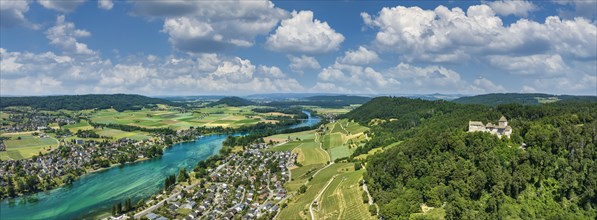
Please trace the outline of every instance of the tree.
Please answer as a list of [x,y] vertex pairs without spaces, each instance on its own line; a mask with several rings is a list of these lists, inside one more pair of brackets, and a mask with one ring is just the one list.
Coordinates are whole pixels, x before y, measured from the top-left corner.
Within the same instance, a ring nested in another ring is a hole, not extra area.
[[306,192],[307,188],[307,186],[305,185],[303,185],[299,188],[298,193],[301,194],[302,194]]

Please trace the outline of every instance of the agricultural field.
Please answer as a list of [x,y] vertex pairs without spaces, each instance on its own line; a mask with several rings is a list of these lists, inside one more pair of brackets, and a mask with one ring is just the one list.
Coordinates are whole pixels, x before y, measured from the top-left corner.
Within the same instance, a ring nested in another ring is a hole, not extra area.
[[369,205],[363,201],[362,195],[365,192],[359,184],[359,182],[362,178],[364,171],[362,168],[361,170],[348,172],[338,175],[325,190],[318,202],[318,206],[313,206],[318,219],[353,219],[357,220],[364,219],[376,219],[370,215],[369,209]]
[[360,105],[356,105],[352,106],[353,105],[350,106],[334,108],[326,108],[315,106],[307,106],[305,107],[309,109],[315,111],[319,114],[333,114],[340,115],[346,113],[359,106]]
[[335,163],[323,169],[313,177],[313,179],[306,184],[307,188],[306,192],[293,197],[289,199],[288,207],[282,209],[279,215],[278,214],[278,219],[288,220],[299,219],[310,219],[309,206],[310,204],[324,187],[331,178],[338,174],[354,171],[354,165],[349,163]]
[[109,123],[158,128],[159,127],[167,127],[178,130],[201,126],[214,127],[220,126],[225,127],[232,127],[236,128],[245,125],[251,125],[260,122],[268,122],[273,123],[278,122],[273,120],[266,120],[265,116],[274,115],[270,113],[258,114],[250,110],[254,107],[249,106],[243,107],[216,107],[202,108],[187,112],[181,112],[177,110],[171,110],[164,106],[157,110],[146,109],[135,111],[130,111],[118,112],[114,110],[103,110],[97,111],[91,115],[90,120],[96,123],[108,124]]
[[68,129],[70,132],[75,133],[79,130],[92,130],[93,128],[87,121],[81,120],[81,122],[73,124],[66,125],[62,126],[62,129]]
[[25,132],[21,133],[10,133],[12,134],[5,133],[0,136],[9,138],[8,140],[4,140],[6,147],[6,151],[0,152],[0,159],[5,160],[16,160],[28,158],[39,154],[40,152],[45,153],[49,151],[49,149],[55,149],[59,144],[57,140],[51,137],[40,138],[40,137],[31,135],[34,132]]
[[103,128],[99,129],[95,129],[95,132],[99,134],[101,136],[107,136],[111,137],[115,139],[128,138],[136,140],[141,140],[150,139],[150,134],[145,132],[138,131],[130,132],[115,129],[107,128]]
[[344,119],[336,122],[330,123],[326,125],[326,131],[322,138],[323,142],[323,147],[330,155],[332,160],[336,160],[336,159],[350,156],[356,147],[362,143],[362,142],[367,140],[367,136],[363,133],[369,130],[369,128],[362,126],[357,123],[348,121]]
[[[291,168],[291,180],[284,185],[289,192],[296,192],[294,196],[289,197],[286,208],[283,208],[278,216],[278,219],[311,219],[309,207],[319,193],[323,194],[313,207],[315,219],[374,219],[369,212],[369,205],[364,203],[362,197],[363,191],[359,183],[365,170],[354,171],[354,163],[336,163],[326,166],[328,162],[340,157],[349,156],[353,151],[348,147],[354,142],[367,139],[363,133],[369,129],[355,123],[343,120],[327,125],[326,132],[321,136],[313,131],[276,135],[267,137],[272,140],[281,139],[285,141],[290,136],[292,141],[276,146],[270,150],[290,150],[298,154],[297,162],[303,165]],[[308,188],[305,193],[299,194],[298,189],[304,185]],[[325,187],[331,179],[330,185],[326,188]],[[297,136],[301,140],[296,140]]]
[[279,134],[271,136],[264,138],[265,141],[268,142],[271,140],[275,142],[280,142],[287,141],[289,138],[294,141],[298,138],[298,139],[303,140],[314,140],[315,138],[315,131],[311,130],[309,131],[305,131],[292,133],[286,134]]

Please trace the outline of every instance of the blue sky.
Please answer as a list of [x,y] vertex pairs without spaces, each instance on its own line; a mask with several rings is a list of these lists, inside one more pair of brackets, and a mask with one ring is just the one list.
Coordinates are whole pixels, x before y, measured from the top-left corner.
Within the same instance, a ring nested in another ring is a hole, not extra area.
[[215,94],[238,95],[281,92],[312,92],[366,94],[427,94],[431,93],[476,94],[499,92],[540,92],[558,94],[574,94],[597,95],[597,0],[527,1],[265,1],[258,0],[244,1],[114,1],[108,0],[36,1],[0,0],[0,94],[5,95],[36,95],[104,93],[133,93],[149,95],[192,95]]

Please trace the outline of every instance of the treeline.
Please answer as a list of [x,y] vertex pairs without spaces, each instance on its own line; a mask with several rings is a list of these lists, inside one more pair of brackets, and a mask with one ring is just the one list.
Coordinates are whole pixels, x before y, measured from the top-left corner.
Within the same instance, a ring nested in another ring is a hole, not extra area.
[[266,107],[264,108],[253,108],[252,110],[253,112],[262,113],[268,113],[277,112],[286,114],[293,115],[295,119],[307,119],[308,117],[304,112],[303,114],[303,109],[300,107],[291,107],[287,108],[277,107]]
[[[408,219],[422,217],[411,213],[422,213],[421,204],[445,209],[446,219],[595,219],[597,215],[597,111],[597,103],[583,102],[562,102],[533,106],[511,104],[494,107],[475,105],[465,105],[397,98],[383,98],[371,101],[377,106],[387,106],[384,110],[374,110],[370,113],[357,109],[361,114],[349,113],[348,117],[363,123],[377,118],[388,120],[371,127],[372,144],[376,146],[383,146],[400,141],[404,142],[370,157],[366,162],[367,171],[364,176],[374,200],[380,207],[380,217],[387,219]],[[513,128],[512,138],[502,138],[483,132],[467,133],[467,124],[470,119],[494,123],[504,114]],[[365,104],[363,108],[374,108]]]
[[[480,104],[492,106],[495,106],[503,104],[512,104],[533,105],[537,105],[541,104],[538,98],[543,99],[550,101],[574,101],[593,102],[597,102],[597,96],[582,96],[560,95],[554,95],[538,93],[496,93],[492,94],[487,94],[467,97],[463,97],[453,100],[454,102],[464,104]],[[551,97],[554,100],[550,100]]]
[[292,119],[288,120],[284,120],[274,124],[272,123],[265,123],[261,122],[254,125],[248,126],[242,126],[236,130],[241,133],[248,133],[247,135],[237,136],[229,136],[223,143],[224,146],[234,147],[235,146],[246,146],[255,143],[263,143],[258,141],[264,137],[276,134],[281,132],[286,131],[287,127],[293,125],[300,123],[300,120]]
[[152,133],[157,134],[171,135],[175,135],[176,131],[172,129],[168,128],[149,128],[130,125],[118,124],[106,124],[96,123],[90,122],[89,124],[95,128],[104,127],[120,130],[129,132],[134,131],[140,131]]
[[314,106],[325,107],[339,107],[348,106],[354,104],[362,104],[367,102],[372,99],[369,97],[356,96],[342,95],[336,96],[316,96],[304,98],[303,100],[291,101],[276,101],[267,103],[263,103],[262,105],[274,107],[288,107],[302,105]]
[[112,108],[118,111],[133,110],[139,110],[147,106],[153,106],[157,104],[179,105],[178,104],[164,99],[146,97],[146,96],[126,94],[91,94],[87,95],[72,95],[50,96],[11,97],[0,97],[0,108],[3,108],[11,106],[27,106],[38,109],[54,111],[62,109],[71,110],[98,109],[108,109]]
[[219,100],[215,102],[213,102],[207,105],[209,106],[226,105],[235,107],[244,106],[255,105],[256,103],[254,102],[243,98],[237,97],[233,96],[235,97],[226,97]]

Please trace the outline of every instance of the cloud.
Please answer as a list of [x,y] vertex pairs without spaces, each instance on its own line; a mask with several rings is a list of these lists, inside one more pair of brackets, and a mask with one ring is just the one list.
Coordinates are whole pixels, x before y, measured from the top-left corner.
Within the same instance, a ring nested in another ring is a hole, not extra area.
[[18,72],[24,64],[17,62],[17,59],[19,54],[17,53],[8,53],[4,48],[0,48],[0,65],[3,74],[9,74],[11,73]]
[[134,14],[151,18],[164,18],[163,32],[169,35],[169,41],[176,49],[187,52],[217,52],[232,47],[248,47],[253,45],[256,36],[268,34],[278,23],[282,19],[287,17],[288,13],[284,10],[276,7],[272,2],[264,0],[248,1],[235,0],[231,1],[184,1],[175,0],[171,1],[134,1]]
[[111,10],[113,8],[114,4],[112,0],[99,0],[98,3],[98,7],[105,10]]
[[273,66],[269,67],[264,65],[260,65],[259,68],[259,72],[263,74],[265,76],[271,78],[285,78],[287,77],[285,73],[279,68],[275,66]]
[[439,6],[433,10],[424,10],[418,7],[408,7],[399,6],[391,8],[384,7],[375,17],[365,13],[361,14],[365,24],[378,30],[373,43],[379,51],[399,53],[403,60],[411,61],[444,62],[463,63],[487,55],[509,55],[513,56],[547,54],[558,54],[569,56],[574,59],[592,59],[596,58],[597,26],[586,19],[563,20],[558,17],[547,17],[544,23],[521,19],[508,26],[504,26],[503,22],[495,13],[492,8],[486,5],[475,5],[469,7],[466,12],[459,8],[449,9],[443,6]]
[[597,7],[597,1],[591,0],[552,0],[552,2],[563,5],[569,5],[574,7],[574,9],[558,9],[560,16],[567,18],[584,17],[591,20],[595,19],[597,15],[597,10],[595,10]]
[[346,88],[351,91],[369,93],[378,93],[384,90],[390,89],[401,84],[398,80],[386,74],[385,75],[377,71],[371,67],[342,64],[337,62],[331,66],[324,68],[318,75],[318,82],[325,83],[331,83],[343,86],[337,86]]
[[522,17],[527,17],[530,12],[537,10],[537,8],[532,2],[519,0],[500,0],[487,3],[498,15],[506,16],[511,15]]
[[387,75],[403,82],[404,87],[421,92],[428,91],[453,93],[455,91],[462,91],[462,89],[466,84],[466,82],[462,80],[459,73],[441,66],[427,66],[423,67],[415,66],[405,63],[401,63],[396,66],[385,71]]
[[338,59],[339,63],[358,65],[365,65],[377,62],[380,60],[376,52],[369,50],[364,47],[360,46],[358,50],[352,51],[346,51],[344,55],[345,56]]
[[26,18],[24,14],[29,10],[29,2],[25,0],[13,0],[9,1],[3,1],[0,5],[0,27],[4,28],[8,28],[18,26],[24,26],[29,28],[36,29],[40,26],[30,23]]
[[298,57],[296,56],[289,55],[287,56],[290,62],[289,66],[292,71],[296,72],[303,73],[304,70],[317,70],[321,68],[321,67],[318,61],[313,57],[302,55]]
[[85,0],[38,0],[38,3],[44,7],[44,8],[51,9],[64,13],[68,13],[73,11],[79,6],[85,2]]
[[[3,71],[1,80],[0,94],[39,95],[73,93],[138,93],[150,95],[189,95],[201,93],[206,94],[239,94],[273,92],[296,92],[305,90],[303,86],[295,79],[282,72],[278,67],[261,65],[257,68],[250,60],[234,57],[226,57],[214,54],[204,54],[179,57],[175,56],[153,57],[148,60],[149,55],[135,55],[119,59],[118,63],[113,63],[109,60],[103,60],[97,56],[62,56],[49,52],[43,53],[13,52],[0,48],[0,55]],[[11,67],[11,72],[4,71],[5,66]],[[31,89],[31,85],[39,87]]]
[[524,85],[520,91],[520,92],[525,93],[537,93],[537,90],[534,88],[530,86]]
[[299,12],[293,11],[291,18],[282,21],[280,25],[273,34],[268,37],[266,41],[266,48],[275,51],[297,52],[306,53],[325,53],[339,49],[340,45],[344,40],[344,36],[333,29],[325,22],[313,18],[313,11],[301,11]]
[[91,36],[91,33],[85,30],[80,29],[76,29],[74,23],[65,21],[65,16],[63,15],[57,16],[56,25],[50,28],[46,31],[46,37],[50,40],[50,44],[57,46],[66,52],[78,54],[84,54],[88,55],[95,54],[94,50],[89,49],[87,45],[83,43],[77,41],[78,38],[87,37]]
[[527,75],[540,75],[547,76],[561,74],[565,73],[569,68],[564,62],[560,55],[532,55],[528,56],[522,56],[518,57],[506,56],[490,56],[489,59],[490,64],[494,66],[508,71],[516,74]]
[[475,85],[472,87],[477,89],[482,93],[503,93],[507,91],[503,86],[494,84],[493,82],[485,78],[481,78],[479,79],[475,79],[473,83]]
[[356,92],[337,85],[333,83],[317,82],[315,86],[314,86],[309,90],[312,92],[320,92],[339,93],[347,94],[351,93],[355,93]]

